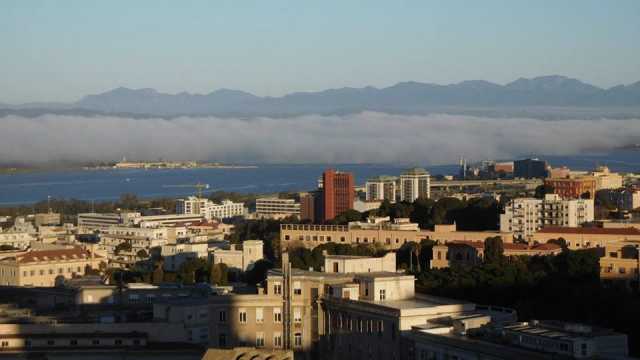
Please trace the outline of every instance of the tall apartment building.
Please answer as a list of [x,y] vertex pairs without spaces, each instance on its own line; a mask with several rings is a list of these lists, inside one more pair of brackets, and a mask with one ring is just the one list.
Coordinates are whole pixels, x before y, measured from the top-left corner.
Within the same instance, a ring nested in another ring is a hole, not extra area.
[[581,177],[558,178],[548,178],[543,181],[546,186],[550,186],[554,189],[554,193],[559,195],[562,199],[578,199],[582,197],[587,197],[591,199],[595,198],[595,193],[597,189],[596,182],[596,178],[592,176],[579,176]]
[[606,192],[608,199],[620,210],[630,211],[640,207],[640,190],[636,188],[620,188],[618,189],[612,189]]
[[430,198],[430,175],[425,169],[419,168],[413,168],[401,173],[399,180],[399,200],[401,201],[414,202],[418,197],[426,198]]
[[223,200],[220,205],[209,200],[193,196],[191,196],[185,199],[178,199],[176,203],[176,213],[184,215],[202,215],[206,220],[217,219],[222,219],[231,218],[237,216],[244,216],[246,213],[246,209],[243,203],[238,203],[228,200]]
[[268,197],[266,198],[260,198],[256,199],[256,214],[261,217],[282,217],[293,216],[300,217],[301,211],[301,204],[292,199],[283,199],[275,197]]
[[323,221],[327,221],[331,220],[340,214],[350,209],[353,209],[354,197],[354,179],[352,173],[339,172],[333,169],[328,169],[323,174],[323,190]]
[[392,203],[395,203],[396,199],[397,187],[398,178],[394,176],[379,176],[372,178],[368,179],[365,184],[366,201],[382,201],[387,200]]
[[523,178],[527,179],[536,178],[543,178],[547,176],[547,165],[546,161],[538,159],[525,159],[514,161],[514,167],[513,174],[514,178]]
[[517,198],[510,201],[505,207],[504,213],[500,215],[500,230],[503,232],[513,232],[514,238],[521,239],[529,239],[531,236],[544,227],[576,227],[586,222],[594,221],[594,201],[590,199],[584,199],[562,200],[558,194],[547,194],[544,199],[526,198]]

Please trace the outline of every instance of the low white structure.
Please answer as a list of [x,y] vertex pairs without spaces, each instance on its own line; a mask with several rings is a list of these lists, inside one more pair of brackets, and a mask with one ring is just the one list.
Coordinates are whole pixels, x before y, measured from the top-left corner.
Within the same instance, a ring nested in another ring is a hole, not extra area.
[[263,259],[263,240],[245,240],[240,247],[239,245],[232,244],[229,249],[216,249],[211,252],[212,260],[214,264],[222,263],[226,264],[229,268],[234,268],[243,271],[250,269],[253,264],[259,260]]
[[10,246],[17,249],[25,249],[29,247],[31,241],[37,240],[34,236],[27,232],[22,232],[9,231],[5,232],[0,232],[0,246]]
[[390,252],[381,257],[352,256],[346,255],[325,255],[324,271],[330,273],[358,273],[381,272],[396,272],[396,256],[395,252]]

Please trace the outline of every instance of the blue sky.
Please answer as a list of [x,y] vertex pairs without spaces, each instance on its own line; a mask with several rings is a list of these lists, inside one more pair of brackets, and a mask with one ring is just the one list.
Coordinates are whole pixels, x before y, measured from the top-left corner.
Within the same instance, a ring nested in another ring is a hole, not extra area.
[[502,0],[464,1],[339,1],[158,1],[47,1],[3,0],[0,5],[0,102],[16,103],[34,101],[73,101],[86,94],[102,92],[118,86],[136,88],[151,87],[160,91],[206,93],[219,88],[241,89],[260,95],[278,96],[292,91],[308,91],[347,86],[388,86],[400,81],[450,83],[470,79],[482,79],[503,83],[522,77],[555,74],[567,75],[604,87],[640,80],[640,1],[541,0],[535,1]]

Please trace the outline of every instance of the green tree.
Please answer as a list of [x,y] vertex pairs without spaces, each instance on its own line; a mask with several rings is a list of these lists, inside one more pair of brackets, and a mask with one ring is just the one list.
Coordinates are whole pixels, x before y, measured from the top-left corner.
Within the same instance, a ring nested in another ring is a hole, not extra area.
[[226,264],[222,263],[215,264],[211,263],[211,270],[210,283],[213,285],[224,286],[228,285],[228,268]]
[[142,249],[140,249],[136,254],[137,257],[141,260],[147,259],[149,256],[149,255],[146,250]]
[[491,237],[486,239],[484,243],[484,256],[485,262],[490,264],[495,263],[500,263],[503,257],[504,251],[504,245],[502,239],[497,236],[495,237]]
[[254,285],[260,283],[265,280],[267,275],[268,271],[273,268],[273,264],[267,260],[262,259],[254,263],[252,267],[245,273],[245,281],[249,284]]
[[544,199],[545,195],[548,194],[553,194],[555,190],[554,187],[548,184],[544,184],[536,187],[535,192],[535,198],[542,199]]

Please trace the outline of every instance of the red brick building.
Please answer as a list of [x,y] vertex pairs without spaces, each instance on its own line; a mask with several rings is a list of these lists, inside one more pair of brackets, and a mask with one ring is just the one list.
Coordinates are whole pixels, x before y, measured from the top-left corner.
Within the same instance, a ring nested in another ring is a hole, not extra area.
[[331,220],[340,214],[350,209],[353,209],[354,199],[354,179],[352,174],[350,173],[339,172],[333,169],[328,169],[323,174],[323,220],[327,221]]
[[561,198],[566,199],[578,199],[584,194],[588,194],[588,198],[593,199],[596,191],[596,178],[589,176],[583,176],[585,177],[571,178],[547,178],[544,183],[554,188],[554,193],[560,195]]

